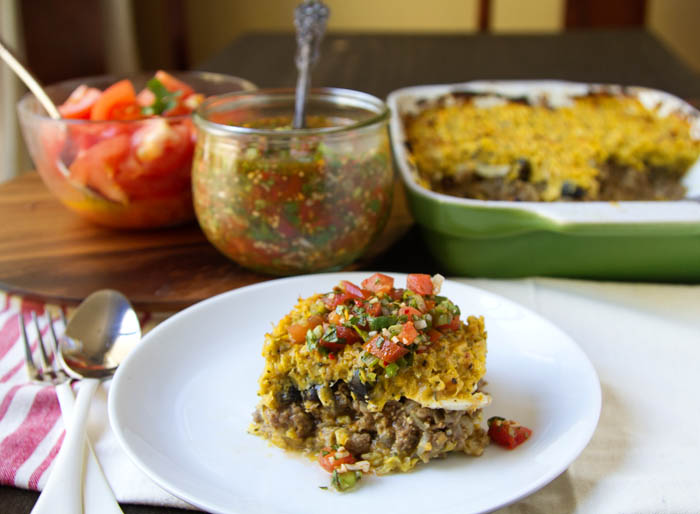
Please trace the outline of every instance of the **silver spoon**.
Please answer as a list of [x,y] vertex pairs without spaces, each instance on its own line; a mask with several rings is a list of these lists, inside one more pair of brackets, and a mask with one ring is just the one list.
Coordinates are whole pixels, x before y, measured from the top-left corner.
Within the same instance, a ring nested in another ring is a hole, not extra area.
[[[59,120],[62,118],[58,109],[36,78],[17,58],[0,37],[0,57],[15,73],[35,96],[41,105],[52,119]],[[59,171],[73,187],[90,196],[111,202],[113,201],[78,182],[74,180],[69,170],[60,158],[56,160],[56,166]]]
[[100,381],[111,377],[119,364],[132,348],[140,341],[141,335],[139,320],[128,299],[115,290],[100,290],[88,296],[74,313],[65,330],[66,337],[60,342],[58,358],[65,371],[72,377],[83,379],[75,403],[69,432],[64,440],[48,481],[32,512],[61,512],[50,501],[54,493],[70,497],[70,503],[63,502],[64,512],[70,514],[83,511],[82,494],[85,428],[91,399]]
[[306,0],[295,8],[295,19],[297,46],[296,63],[298,74],[295,98],[295,110],[292,127],[296,129],[305,128],[305,116],[306,100],[310,84],[310,70],[317,62],[319,55],[319,49],[325,30],[330,11],[328,7],[319,0]]

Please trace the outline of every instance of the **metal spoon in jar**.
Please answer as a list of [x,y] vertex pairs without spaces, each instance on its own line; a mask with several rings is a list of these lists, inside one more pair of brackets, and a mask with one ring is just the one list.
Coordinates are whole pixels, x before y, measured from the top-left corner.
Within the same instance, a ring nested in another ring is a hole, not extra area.
[[[62,119],[60,112],[33,74],[26,68],[12,52],[0,37],[0,57],[15,73],[35,96],[40,104],[51,118],[55,120]],[[63,161],[60,158],[56,160],[56,166],[59,171],[73,187],[92,197],[111,202],[115,202],[114,201],[98,193],[75,180]]]
[[[46,512],[71,514],[83,511],[82,479],[85,429],[91,399],[101,379],[111,378],[118,365],[128,353],[141,339],[141,330],[139,320],[128,299],[115,290],[100,290],[88,296],[75,312],[66,326],[65,337],[60,343],[58,357],[63,368],[72,377],[82,379],[74,408],[69,432],[64,440],[48,481],[32,512]],[[63,498],[62,502],[55,502],[56,497]],[[115,500],[112,507],[119,509]]]
[[306,100],[310,84],[310,70],[317,62],[319,55],[319,49],[325,30],[330,11],[328,7],[319,0],[306,0],[295,8],[295,19],[297,46],[296,63],[298,74],[295,98],[295,111],[293,121],[293,129],[305,128],[305,120]]

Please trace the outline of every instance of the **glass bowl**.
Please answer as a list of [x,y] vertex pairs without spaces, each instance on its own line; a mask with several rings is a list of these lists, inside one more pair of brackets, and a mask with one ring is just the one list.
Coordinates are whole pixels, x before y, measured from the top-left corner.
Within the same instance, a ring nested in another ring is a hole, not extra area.
[[[109,227],[131,229],[172,226],[194,219],[191,189],[191,172],[195,141],[195,133],[191,114],[152,117],[125,121],[97,121],[85,119],[51,119],[33,95],[29,93],[18,102],[18,114],[27,147],[41,178],[52,193],[66,206],[92,222]],[[204,72],[168,72],[205,97],[236,91],[256,89],[252,83],[236,77]],[[103,90],[123,78],[130,78],[136,91],[141,91],[154,73],[143,73],[126,77],[102,76],[77,79],[54,84],[45,89],[56,105],[62,104],[76,88],[82,84]]]
[[197,138],[192,177],[195,212],[200,225],[209,241],[223,253],[244,267],[270,274],[285,275],[338,269],[354,261],[366,250],[385,225],[391,206],[394,177],[387,125],[389,112],[384,102],[368,94],[342,89],[325,88],[311,90],[307,102],[307,129],[291,129],[291,121],[294,110],[294,89],[261,90],[212,98],[204,102],[194,114]]

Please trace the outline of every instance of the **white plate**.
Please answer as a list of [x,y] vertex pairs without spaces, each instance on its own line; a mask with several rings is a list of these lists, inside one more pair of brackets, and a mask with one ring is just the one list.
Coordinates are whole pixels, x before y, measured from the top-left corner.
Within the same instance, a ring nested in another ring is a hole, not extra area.
[[[359,512],[419,512],[423,513],[480,512],[506,505],[540,488],[564,471],[586,446],[596,428],[601,404],[600,382],[588,358],[569,337],[542,317],[497,295],[446,280],[442,293],[454,300],[464,314],[483,314],[488,332],[487,388],[494,398],[483,418],[495,415],[511,418],[533,429],[532,438],[512,452],[491,445],[481,457],[454,456],[419,466],[411,473],[366,478],[354,492],[343,494],[318,488],[329,484],[329,475],[315,463],[283,451],[246,432],[256,403],[257,380],[263,366],[261,351],[264,333],[293,306],[298,297],[331,290],[342,278],[359,282],[370,273],[344,273],[305,276],[267,282],[221,294],[184,310],[156,327],[121,365],[113,381],[109,397],[109,414],[114,433],[132,460],[161,487],[188,502],[209,511],[226,513],[355,514]],[[405,284],[405,275],[394,274],[397,286]]]

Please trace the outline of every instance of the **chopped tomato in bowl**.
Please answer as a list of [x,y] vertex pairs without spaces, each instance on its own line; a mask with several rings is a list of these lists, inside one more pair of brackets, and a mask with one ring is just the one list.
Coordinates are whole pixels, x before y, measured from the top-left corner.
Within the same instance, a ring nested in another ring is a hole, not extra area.
[[26,142],[35,165],[44,182],[63,204],[92,222],[115,228],[150,228],[176,225],[194,219],[191,188],[191,173],[195,142],[195,133],[191,114],[206,97],[255,88],[251,83],[235,77],[199,72],[168,72],[160,71],[123,78],[104,76],[73,80],[47,87],[47,91],[57,105],[63,119],[55,120],[48,117],[32,94],[27,94],[18,104],[19,116]]

